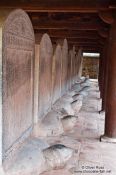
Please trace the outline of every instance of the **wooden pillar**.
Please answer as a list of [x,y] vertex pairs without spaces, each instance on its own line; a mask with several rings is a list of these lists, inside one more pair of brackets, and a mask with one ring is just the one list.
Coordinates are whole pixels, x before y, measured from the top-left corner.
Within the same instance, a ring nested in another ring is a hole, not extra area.
[[115,142],[116,144],[116,17],[113,23],[112,23],[110,32],[110,36],[109,40],[110,40],[109,46],[110,45],[109,51],[109,55],[108,60],[109,58],[108,70],[108,74],[107,91],[107,96],[106,107],[105,128],[105,132],[104,136],[101,137],[101,141],[110,142]]
[[107,69],[106,71],[107,63],[107,52],[108,54],[107,49],[108,49],[107,45],[108,47],[107,42],[105,46],[104,45],[103,54],[103,59],[102,57],[103,61],[102,72],[102,87],[101,91],[102,103],[102,111],[106,110],[105,109],[105,95],[106,84],[107,74],[106,73]]
[[100,53],[99,66],[99,70],[98,81],[99,85],[100,95],[101,97],[101,75],[102,63],[101,53]]
[[100,95],[101,99],[103,96],[103,88],[104,74],[104,60],[105,62],[104,50],[102,50],[100,57],[99,70],[99,81]]
[[105,111],[106,109],[106,102],[107,88],[108,72],[108,58],[109,54],[108,56],[109,50],[109,37],[106,41],[106,44],[104,52],[105,50],[105,60],[104,65],[105,63],[104,68],[105,66],[104,71],[104,76],[103,89],[102,105],[102,111]]

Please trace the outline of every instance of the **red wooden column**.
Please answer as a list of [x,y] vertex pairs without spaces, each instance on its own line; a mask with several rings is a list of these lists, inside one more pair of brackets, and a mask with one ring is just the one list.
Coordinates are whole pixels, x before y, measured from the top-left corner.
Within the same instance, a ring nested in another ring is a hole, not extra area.
[[115,18],[111,26],[109,42],[110,47],[109,48],[109,55],[108,60],[109,58],[108,69],[108,76],[107,89],[107,93],[106,110],[105,129],[105,133],[104,136],[101,137],[101,141],[110,142],[115,142],[116,144],[116,18]]
[[101,80],[101,69],[102,65],[101,58],[101,53],[100,53],[99,66],[99,73],[98,77],[99,89],[101,93],[101,82],[100,84]]
[[106,104],[107,96],[106,98],[107,92],[107,88],[108,74],[108,66],[109,62],[108,64],[109,60],[108,61],[109,54],[108,56],[110,47],[109,43],[109,39],[108,37],[106,41],[105,52],[105,63],[104,76],[104,80],[103,85],[104,83],[103,87],[103,91],[102,106],[102,111],[105,111],[106,109]]
[[101,99],[102,98],[102,94],[103,80],[103,69],[104,71],[103,67],[104,57],[103,51],[102,49],[100,56],[99,69],[99,81],[100,95]]
[[[103,102],[104,87],[104,83],[105,73],[105,55],[106,57],[105,52],[105,47],[103,50],[102,63],[102,67],[101,80],[101,96]],[[103,109],[102,108],[102,110],[103,110]]]
[[107,73],[108,65],[107,67],[108,63],[108,52],[109,46],[108,48],[109,41],[108,43],[109,39],[106,43],[106,45],[104,47],[103,62],[103,71],[102,69],[103,73],[102,77],[103,75],[102,82],[102,111],[105,111],[106,95],[107,81],[108,71]]

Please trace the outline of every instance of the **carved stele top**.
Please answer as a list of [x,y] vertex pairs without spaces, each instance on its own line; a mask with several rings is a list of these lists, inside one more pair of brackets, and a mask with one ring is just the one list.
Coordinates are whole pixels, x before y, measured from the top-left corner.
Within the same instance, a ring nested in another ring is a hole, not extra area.
[[30,20],[28,16],[23,10],[19,9],[17,10],[15,10],[10,13],[5,22],[3,28],[3,41],[4,47],[17,48],[21,47],[21,49],[33,50],[33,45],[35,41],[34,36],[34,32],[33,27]]
[[68,44],[67,39],[64,39],[63,44],[63,49],[67,51],[68,53]]
[[52,56],[53,52],[53,48],[51,40],[48,34],[47,33],[43,34],[43,35],[40,42],[40,52],[43,56],[47,57],[46,56],[50,55],[50,58]]

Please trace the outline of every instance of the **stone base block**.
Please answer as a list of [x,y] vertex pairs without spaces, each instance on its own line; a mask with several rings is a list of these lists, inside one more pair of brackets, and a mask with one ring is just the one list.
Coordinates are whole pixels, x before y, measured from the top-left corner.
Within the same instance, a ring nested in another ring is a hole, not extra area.
[[116,145],[116,138],[111,138],[104,135],[100,137],[100,141],[102,142],[111,143],[115,143]]

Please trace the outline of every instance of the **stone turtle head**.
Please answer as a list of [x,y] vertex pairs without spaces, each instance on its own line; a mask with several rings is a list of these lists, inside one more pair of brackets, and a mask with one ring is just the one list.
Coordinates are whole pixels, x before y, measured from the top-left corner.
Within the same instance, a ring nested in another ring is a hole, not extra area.
[[65,116],[61,119],[64,120],[71,119],[72,118],[76,118],[76,116],[72,115],[68,115],[66,116]]

